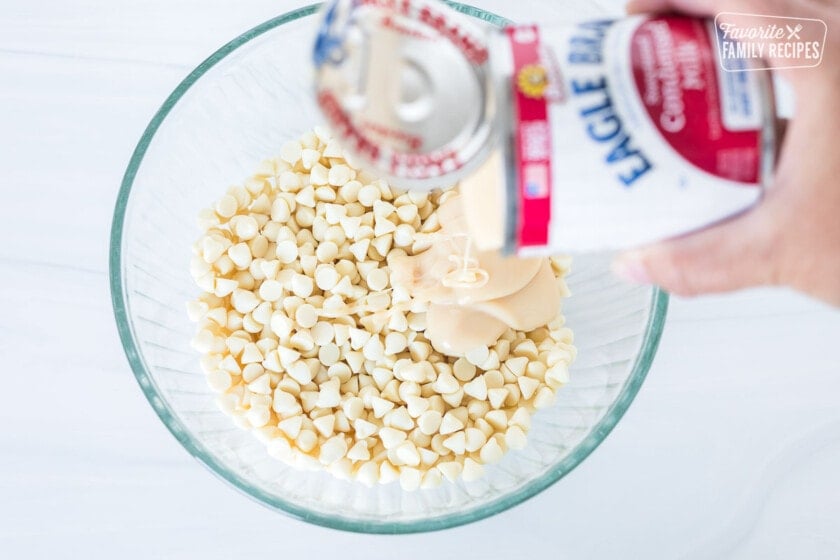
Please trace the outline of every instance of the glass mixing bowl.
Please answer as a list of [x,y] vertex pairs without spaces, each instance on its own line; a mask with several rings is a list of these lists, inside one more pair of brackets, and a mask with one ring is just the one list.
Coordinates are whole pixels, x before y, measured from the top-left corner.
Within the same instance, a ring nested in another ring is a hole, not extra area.
[[[527,448],[507,454],[502,462],[487,468],[485,477],[474,483],[444,483],[439,489],[404,492],[397,483],[368,488],[358,483],[337,480],[327,473],[297,471],[268,456],[262,443],[249,433],[238,429],[217,408],[190,343],[194,329],[185,312],[185,302],[197,295],[188,267],[193,241],[199,236],[195,216],[232,184],[247,177],[263,159],[277,153],[281,144],[322,122],[313,100],[309,54],[317,6],[309,6],[272,19],[228,43],[195,69],[172,93],[146,129],[127,168],[116,206],[111,237],[110,269],[113,306],[123,345],[132,369],[147,399],[169,430],[188,451],[221,478],[259,502],[309,522],[345,530],[388,533],[427,531],[455,526],[496,514],[542,491],[572,470],[602,442],[624,413],[640,387],[655,355],[665,316],[668,296],[653,288],[625,285],[611,276],[606,256],[576,257],[568,282],[573,294],[564,305],[568,325],[574,330],[579,355],[571,370],[571,381],[559,391],[556,404],[535,414]],[[496,25],[505,24],[505,19],[467,6],[455,5],[458,10]]]

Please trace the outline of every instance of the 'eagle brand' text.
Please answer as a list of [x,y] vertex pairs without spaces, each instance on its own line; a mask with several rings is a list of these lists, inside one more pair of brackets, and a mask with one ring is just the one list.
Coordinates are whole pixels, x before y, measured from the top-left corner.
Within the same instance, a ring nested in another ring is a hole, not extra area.
[[[587,135],[597,143],[606,145],[609,149],[604,159],[607,164],[616,167],[616,177],[624,185],[629,187],[652,169],[651,161],[635,146],[627,133],[620,118],[615,111],[605,76],[589,79],[571,79],[570,87],[572,95],[581,100],[581,108],[579,112],[584,121]],[[574,64],[600,64],[602,56],[602,41],[607,29],[613,23],[609,21],[586,22],[581,27],[582,34],[571,38],[568,62]]]

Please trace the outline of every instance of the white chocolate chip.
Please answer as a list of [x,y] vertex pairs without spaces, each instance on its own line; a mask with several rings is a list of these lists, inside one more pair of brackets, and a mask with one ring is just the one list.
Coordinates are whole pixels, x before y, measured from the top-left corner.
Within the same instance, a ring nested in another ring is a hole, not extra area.
[[526,357],[515,357],[509,359],[505,361],[504,366],[508,371],[512,372],[515,376],[520,376],[524,375],[529,359]]
[[499,388],[488,389],[487,394],[488,399],[494,409],[500,409],[509,395],[508,390],[503,387]]
[[244,348],[240,360],[241,364],[258,363],[263,362],[264,357],[259,349],[256,345],[252,343],[247,343]]
[[346,456],[350,459],[355,462],[360,461],[368,461],[370,458],[370,453],[368,447],[367,442],[363,440],[356,442],[350,450],[348,451]]
[[394,408],[394,403],[388,400],[379,397],[375,397],[371,399],[371,404],[376,418],[381,418],[389,411]]
[[313,279],[308,276],[301,274],[296,274],[292,279],[291,283],[292,291],[295,295],[302,298],[306,298],[310,296],[314,289],[314,284]]
[[426,489],[431,489],[438,488],[442,483],[442,476],[438,470],[429,470],[423,473],[423,477],[419,488]]
[[484,469],[481,464],[470,458],[466,458],[464,461],[463,468],[461,475],[464,481],[469,482],[475,481],[482,477],[484,473]]
[[295,439],[299,434],[303,424],[303,417],[299,415],[297,415],[281,420],[278,424],[278,428],[286,434],[290,438]]
[[530,360],[537,360],[539,355],[536,345],[533,340],[526,339],[517,344],[513,349],[513,354],[517,356],[523,356]]
[[215,370],[207,374],[207,382],[209,386],[214,392],[221,393],[227,390],[231,384],[231,375],[226,371],[219,369],[220,370]]
[[299,396],[301,404],[303,411],[308,414],[315,409],[318,399],[320,395],[318,391],[300,391]]
[[360,418],[353,422],[353,426],[357,439],[364,439],[378,433],[379,429],[377,425]]
[[[333,139],[327,139],[325,147],[323,151],[323,156],[330,158],[343,158],[344,154],[337,141]],[[329,138],[329,135],[325,133],[324,138]],[[322,137],[322,143],[324,140]]]
[[340,279],[340,275],[335,269],[335,268],[329,265],[319,265],[315,272],[315,282],[319,289],[325,291],[332,290],[336,285]]
[[[545,381],[548,386],[555,390],[565,384],[569,381],[569,373],[567,364],[563,362],[559,362],[547,369],[545,376]],[[522,378],[520,378],[520,384]]]
[[364,185],[358,192],[358,199],[361,204],[368,208],[372,208],[375,202],[381,199],[381,191],[374,185]]
[[302,328],[311,328],[318,322],[318,313],[312,305],[308,304],[304,304],[299,306],[295,312],[295,320]]
[[471,397],[481,400],[487,399],[488,392],[484,376],[480,376],[467,383],[463,386],[464,392]]
[[[407,406],[407,410],[410,416],[414,418],[418,418],[427,411],[430,405],[428,400],[419,396],[408,396],[404,398]],[[423,433],[427,433],[424,430]]]
[[386,270],[378,268],[368,274],[366,281],[370,289],[376,291],[384,290],[388,285],[389,279]]
[[384,427],[379,430],[378,434],[385,449],[395,448],[400,444],[407,439],[407,434],[403,431],[389,427]]
[[462,464],[454,461],[446,461],[438,464],[437,467],[438,471],[450,482],[455,482],[461,474],[463,468]]
[[464,428],[464,424],[463,421],[455,416],[451,410],[443,416],[439,431],[443,435],[454,433]]
[[252,406],[246,413],[245,417],[252,427],[261,427],[266,425],[270,418],[270,409],[266,406]]
[[[400,311],[396,311],[391,314],[387,327],[393,331],[404,332],[408,330],[408,326],[405,314]],[[392,297],[392,302],[397,303],[393,296]]]
[[363,354],[366,359],[374,361],[377,361],[382,359],[384,355],[384,347],[379,336],[371,336],[364,345],[363,350]]
[[283,346],[278,346],[277,351],[279,358],[280,362],[284,368],[289,369],[291,368],[293,364],[299,360],[301,356],[300,352],[296,351],[295,349]]
[[342,405],[342,409],[346,417],[350,420],[354,421],[360,418],[364,411],[364,404],[362,399],[354,396],[347,399]]
[[423,473],[418,469],[410,467],[403,467],[400,471],[400,476],[399,480],[401,488],[405,491],[410,492],[419,488],[423,479]]
[[327,383],[321,384],[318,398],[315,405],[319,408],[331,408],[339,406],[341,402],[340,384],[338,379],[334,378],[331,382],[335,381],[332,386]]
[[322,416],[313,420],[313,424],[318,433],[325,437],[330,437],[334,434],[335,419],[335,415],[329,413],[328,415]]
[[434,388],[438,393],[445,394],[450,394],[456,392],[460,389],[460,385],[453,375],[446,372],[438,376],[437,380],[434,383]]
[[477,367],[481,367],[481,366],[489,357],[489,349],[485,346],[480,346],[466,352],[464,356],[468,362]]
[[521,393],[522,397],[526,399],[530,399],[534,394],[540,385],[539,381],[535,379],[528,377],[522,376],[517,379],[518,383]]
[[376,462],[367,462],[362,464],[356,472],[356,478],[359,482],[368,487],[372,487],[378,481],[380,469]]
[[395,428],[406,431],[409,431],[414,428],[414,422],[409,413],[406,407],[399,407],[389,413],[386,417],[388,425]]
[[518,426],[510,426],[505,433],[505,444],[512,449],[523,449],[527,443],[527,439],[524,431]]
[[463,455],[465,451],[466,441],[464,432],[462,430],[461,432],[457,432],[446,438],[442,441],[443,446],[450,450],[457,455]]
[[289,240],[285,240],[277,243],[276,248],[276,256],[281,263],[286,264],[294,262],[298,257],[298,248],[296,242]]
[[290,376],[301,385],[305,385],[312,381],[311,371],[305,362],[299,360],[290,365],[287,371]]
[[[242,368],[242,378],[246,383],[250,383],[254,381],[265,373],[264,368],[258,363],[249,363]],[[249,388],[249,390],[254,390]]]
[[380,367],[374,368],[371,374],[377,386],[381,389],[382,391],[393,378],[394,380],[394,372],[387,368]]
[[479,455],[482,461],[487,464],[490,464],[498,462],[504,454],[504,450],[499,445],[495,438],[491,438],[487,442],[481,449]]
[[401,206],[396,209],[397,214],[400,220],[405,223],[412,223],[418,214],[417,207],[413,204],[407,204]]
[[299,449],[306,453],[310,452],[317,445],[318,437],[316,433],[312,430],[306,429],[302,429],[295,440]]
[[[315,163],[310,170],[310,180],[312,185],[323,186],[329,184],[329,170],[323,165],[319,163]],[[314,189],[313,191],[313,203],[314,201]]]
[[525,432],[529,429],[531,425],[530,414],[527,409],[523,408],[518,408],[513,414],[510,419],[510,425],[515,425],[521,427]]
[[235,289],[231,295],[231,301],[235,310],[243,314],[251,312],[259,304],[259,300],[252,291],[241,289]]
[[495,429],[501,431],[506,429],[507,425],[507,415],[505,411],[501,410],[491,410],[485,415],[484,420],[491,426]]
[[348,166],[339,164],[340,165],[333,165],[329,171],[329,184],[338,187],[343,185],[355,178],[355,171]]
[[389,461],[385,460],[380,464],[379,473],[379,482],[382,484],[387,484],[399,480],[400,475],[400,471],[392,465]]
[[343,435],[337,435],[330,438],[320,446],[319,461],[326,466],[334,463],[347,454],[347,443]]
[[394,223],[387,219],[380,219],[375,222],[374,233],[375,237],[379,237],[396,231],[397,227]]
[[397,446],[395,449],[395,454],[402,464],[412,467],[417,467],[420,463],[420,456],[415,445],[410,441],[405,441]]
[[443,394],[441,396],[442,400],[451,407],[455,408],[456,407],[460,406],[462,399],[463,401],[464,393],[463,388],[459,388],[458,390],[453,393]]
[[535,394],[533,401],[533,406],[538,409],[546,407],[554,403],[555,395],[552,389],[548,387],[543,387]]
[[300,142],[294,141],[290,141],[283,144],[280,149],[280,158],[288,163],[293,165],[299,161],[301,157],[302,146],[301,146]]
[[301,151],[300,159],[305,170],[312,170],[317,165],[319,165],[318,162],[321,156],[320,152],[314,149],[310,148],[306,148]]
[[465,431],[465,450],[468,452],[474,452],[482,448],[487,441],[487,438],[483,432],[476,428],[467,428]]
[[330,343],[324,345],[319,349],[318,358],[325,366],[331,366],[338,362],[340,355],[340,349],[334,344]]
[[364,330],[351,327],[349,332],[350,336],[350,340],[351,346],[354,350],[358,350],[362,348],[368,341],[371,337],[370,333]]
[[259,232],[259,225],[256,220],[251,216],[240,216],[236,223],[234,230],[236,234],[241,240],[246,241],[250,240],[256,237]]
[[283,293],[283,288],[281,284],[274,280],[266,280],[261,285],[259,289],[259,294],[262,299],[267,302],[274,302],[281,298]]
[[470,381],[476,374],[476,367],[466,359],[460,357],[453,365],[453,373],[456,379],[463,381]]
[[415,241],[415,232],[413,227],[408,224],[399,224],[394,231],[394,245],[397,247],[408,247]]
[[238,202],[236,198],[230,195],[225,195],[216,203],[215,210],[218,215],[224,218],[229,218],[236,213],[238,206]]
[[317,259],[322,263],[329,263],[333,261],[337,258],[339,252],[338,247],[333,241],[325,241],[319,244],[316,250]]
[[335,332],[334,327],[331,323],[324,321],[318,321],[311,329],[311,333],[313,340],[316,345],[323,346],[333,341]]
[[234,280],[223,278],[216,278],[215,283],[214,294],[219,297],[224,297],[231,294],[238,288],[239,284],[236,280]]
[[270,378],[270,374],[264,374],[255,380],[248,384],[248,388],[251,392],[261,394],[271,394]]

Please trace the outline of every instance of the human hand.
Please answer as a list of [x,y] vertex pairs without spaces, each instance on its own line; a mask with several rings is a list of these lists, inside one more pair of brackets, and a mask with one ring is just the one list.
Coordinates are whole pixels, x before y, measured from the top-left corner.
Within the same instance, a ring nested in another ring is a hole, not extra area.
[[785,285],[840,307],[840,136],[840,32],[840,2],[832,0],[632,0],[626,5],[630,13],[671,11],[710,17],[722,11],[823,19],[829,28],[822,63],[815,68],[777,69],[792,86],[796,100],[795,113],[786,128],[773,181],[759,204],[747,212],[704,230],[624,253],[612,263],[615,273],[633,283],[656,284],[675,294],[687,296],[728,291],[759,285]]

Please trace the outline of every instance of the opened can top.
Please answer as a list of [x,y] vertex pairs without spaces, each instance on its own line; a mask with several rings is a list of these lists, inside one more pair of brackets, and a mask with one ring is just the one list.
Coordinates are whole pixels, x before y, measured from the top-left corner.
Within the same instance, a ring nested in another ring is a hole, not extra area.
[[429,189],[449,185],[468,174],[489,155],[497,138],[497,110],[488,55],[488,28],[433,0],[332,0],[324,9],[314,51],[316,93],[318,102],[335,134],[342,140],[346,148],[395,184],[406,188]]

